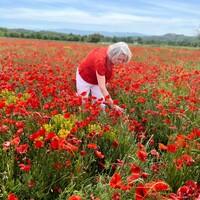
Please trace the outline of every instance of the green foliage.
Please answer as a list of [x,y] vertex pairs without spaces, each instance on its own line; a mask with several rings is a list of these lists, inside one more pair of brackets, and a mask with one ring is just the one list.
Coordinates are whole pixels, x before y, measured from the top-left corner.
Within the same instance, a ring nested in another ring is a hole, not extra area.
[[[0,90],[0,158],[1,162],[0,169],[0,199],[7,199],[9,194],[14,193],[18,199],[66,200],[72,195],[77,195],[83,199],[113,199],[113,195],[119,195],[122,200],[133,200],[139,184],[144,185],[144,188],[139,188],[144,194],[149,186],[155,187],[157,180],[161,180],[170,186],[166,191],[157,187],[147,199],[166,199],[171,192],[175,193],[190,180],[199,184],[200,177],[199,140],[200,109],[198,100],[199,94],[198,88],[199,72],[198,51],[190,49],[170,48],[140,48],[133,47],[133,59],[130,65],[115,67],[115,79],[107,85],[112,98],[125,110],[124,114],[108,106],[103,113],[97,104],[91,104],[90,100],[83,106],[80,97],[75,94],[74,75],[77,64],[86,54],[89,50],[94,48],[94,44],[81,45],[77,43],[68,44],[57,42],[45,42],[39,41],[35,47],[36,40],[10,40],[10,48],[4,46],[0,48],[2,59],[1,84],[2,88],[8,88]],[[20,36],[48,39],[52,37],[57,40],[57,36],[41,32],[37,34],[23,31]],[[112,178],[117,174],[121,179],[117,181]],[[62,39],[69,39],[75,35],[71,35],[67,38],[62,34]],[[81,40],[88,40],[84,36]],[[112,179],[114,186],[110,183]],[[117,41],[120,38],[113,38]],[[130,42],[132,38],[127,38]]]
[[98,33],[87,35],[72,34],[72,33],[68,34],[46,31],[37,31],[39,32],[29,30],[21,29],[14,29],[0,28],[0,37],[4,37],[25,38],[40,39],[47,40],[68,41],[80,42],[101,43],[99,42],[108,43],[113,42],[113,43],[117,42],[122,41],[126,42],[130,44],[141,45],[147,45],[168,46],[200,47],[199,37],[199,33],[198,35],[192,37],[188,36],[171,34],[167,34],[162,36],[140,36],[142,37],[134,36],[128,36],[124,37],[116,36],[111,37],[113,36],[107,37],[109,36],[104,36]]

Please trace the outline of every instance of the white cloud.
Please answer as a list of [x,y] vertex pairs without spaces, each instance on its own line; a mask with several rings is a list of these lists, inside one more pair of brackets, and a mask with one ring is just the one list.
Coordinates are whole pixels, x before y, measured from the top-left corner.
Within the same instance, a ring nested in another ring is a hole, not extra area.
[[192,23],[198,23],[199,19],[181,18],[172,17],[170,18],[164,18],[158,17],[144,16],[134,15],[123,13],[107,13],[100,15],[96,15],[86,12],[71,8],[60,10],[44,10],[32,9],[22,8],[18,8],[16,9],[12,9],[8,10],[0,9],[1,17],[1,18],[8,19],[16,19],[37,20],[52,21],[69,22],[89,24],[116,24],[114,25],[121,24],[127,24],[137,22],[154,22],[167,24],[170,23],[185,23],[183,22]]
[[[20,4],[17,3],[9,8],[0,7],[0,16],[1,24],[6,23],[6,19],[11,24],[18,24],[19,27],[25,26],[40,27],[49,28],[53,27],[58,28],[66,27],[66,26],[78,29],[82,29],[79,27],[87,27],[88,30],[120,31],[121,32],[137,32],[149,34],[157,32],[158,33],[170,32],[187,34],[198,28],[200,24],[199,10],[198,6],[177,2],[173,2],[170,0],[163,1],[153,0],[140,0],[140,6],[133,6],[133,1],[129,0],[124,4],[120,4],[120,0],[113,3],[113,1],[108,2],[102,1],[98,2],[98,6],[93,1],[89,0],[80,1],[80,0],[75,1],[69,0],[36,0],[30,3],[26,0],[19,0]],[[55,7],[53,3],[56,3]],[[23,21],[23,24],[19,23]]]

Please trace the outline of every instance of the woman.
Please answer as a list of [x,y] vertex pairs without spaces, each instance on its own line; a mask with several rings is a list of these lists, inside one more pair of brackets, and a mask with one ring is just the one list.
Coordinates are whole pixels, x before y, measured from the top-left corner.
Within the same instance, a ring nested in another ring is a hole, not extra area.
[[113,101],[105,85],[112,79],[113,73],[113,66],[122,65],[130,61],[132,55],[130,50],[128,46],[125,42],[120,42],[107,46],[105,46],[96,48],[89,53],[82,61],[79,66],[77,70],[76,77],[76,85],[78,96],[86,92],[85,98],[89,96],[90,92],[94,100],[93,101],[101,100],[101,106],[104,111],[105,105],[103,102],[106,100],[108,104],[109,104],[116,109],[123,112],[123,109],[118,106],[113,104]]

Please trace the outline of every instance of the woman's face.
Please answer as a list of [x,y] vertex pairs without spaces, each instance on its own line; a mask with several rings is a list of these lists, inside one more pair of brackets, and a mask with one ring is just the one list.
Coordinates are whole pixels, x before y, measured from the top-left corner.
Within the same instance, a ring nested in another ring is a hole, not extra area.
[[116,59],[114,64],[117,65],[121,65],[125,63],[126,61],[126,55],[122,54],[120,54]]

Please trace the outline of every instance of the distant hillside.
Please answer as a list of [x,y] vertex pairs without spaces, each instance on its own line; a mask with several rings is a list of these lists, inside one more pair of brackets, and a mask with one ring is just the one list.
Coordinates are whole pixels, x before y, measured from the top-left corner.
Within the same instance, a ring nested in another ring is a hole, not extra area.
[[0,28],[0,37],[4,37],[27,38],[39,39],[50,40],[70,41],[79,42],[91,42],[95,43],[100,42],[106,43],[113,42],[126,41],[124,42],[140,45],[157,45],[162,46],[160,45],[177,46],[183,46],[200,47],[200,36],[187,36],[180,34],[169,33],[162,35],[157,36],[155,35],[147,35],[139,33],[131,32],[133,33],[123,32],[103,32],[76,30],[72,29],[38,30],[16,29]]
[[83,30],[67,29],[53,29],[49,30],[49,31],[61,33],[65,33],[70,34],[70,33],[80,35],[90,35],[96,33],[98,33],[104,36],[111,37],[115,37],[113,36],[120,37],[132,37],[130,36],[134,37],[132,36],[142,37],[147,36],[147,35],[139,33],[133,32],[114,32],[98,31],[87,31]]
[[68,29],[57,29],[39,30],[31,30],[19,28],[4,28],[0,27],[0,29],[2,29],[6,30],[10,32],[24,33],[41,32],[52,33],[71,34],[78,35],[82,36],[89,35],[97,33],[106,37],[139,37],[157,39],[175,39],[182,38],[180,39],[187,38],[192,38],[195,36],[186,36],[182,34],[167,33],[163,35],[148,35],[140,33],[134,32],[115,32],[97,31],[88,31],[84,30]]

